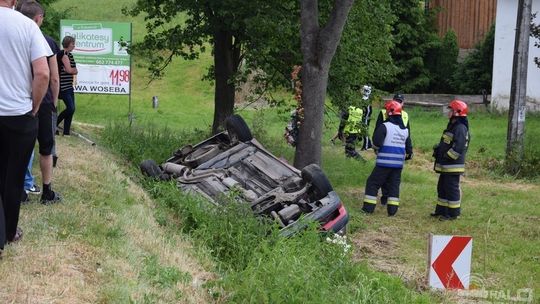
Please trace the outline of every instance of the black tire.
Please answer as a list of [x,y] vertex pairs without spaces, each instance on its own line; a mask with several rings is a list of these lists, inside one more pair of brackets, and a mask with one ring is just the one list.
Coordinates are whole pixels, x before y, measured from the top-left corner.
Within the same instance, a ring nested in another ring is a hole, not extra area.
[[235,114],[230,116],[226,120],[226,128],[231,142],[237,142],[235,141],[246,142],[254,139],[248,126],[242,117]]
[[329,192],[333,191],[331,184],[325,175],[317,164],[310,164],[302,169],[301,173],[303,179],[307,182],[311,184],[311,186],[308,193],[314,200],[318,200],[323,198],[328,195]]
[[155,161],[151,159],[147,160],[145,160],[141,162],[140,166],[139,166],[143,175],[154,178],[159,179],[160,175],[162,174],[162,170],[161,169]]

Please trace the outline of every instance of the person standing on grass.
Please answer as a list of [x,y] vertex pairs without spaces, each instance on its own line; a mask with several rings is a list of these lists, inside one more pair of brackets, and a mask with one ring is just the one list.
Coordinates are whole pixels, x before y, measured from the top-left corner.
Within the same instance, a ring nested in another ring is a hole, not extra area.
[[370,98],[372,87],[369,85],[364,85],[362,88],[362,100],[367,103],[363,108],[363,115],[362,122],[364,126],[365,131],[365,135],[363,135],[363,140],[362,144],[361,151],[372,149],[371,139],[369,135],[369,126],[371,119],[372,111],[372,107]]
[[366,183],[365,193],[362,211],[369,214],[373,213],[375,209],[377,201],[377,195],[380,188],[383,187],[387,190],[388,198],[387,210],[388,216],[393,216],[397,213],[400,201],[399,198],[401,175],[405,160],[411,159],[412,153],[412,145],[408,130],[404,125],[401,117],[402,109],[401,103],[393,100],[385,104],[386,115],[389,117],[385,122],[375,129],[373,137],[373,148],[376,154],[376,164]]
[[29,19],[13,9],[16,5],[17,0],[0,0],[0,40],[3,44],[0,48],[0,171],[0,251],[6,243],[19,241],[22,237],[22,230],[18,226],[21,197],[23,190],[24,176],[37,135],[38,121],[36,117],[42,100],[46,92],[49,82],[49,70],[46,57],[52,54],[51,50],[35,22]]
[[[56,110],[59,91],[59,76],[56,55],[60,50],[58,46],[52,37],[45,35],[44,36],[54,55],[47,57],[50,72],[50,80],[48,89],[46,94],[42,101],[38,114],[39,121],[38,132],[38,136],[40,160],[40,167],[42,175],[43,190],[41,194],[41,203],[46,204],[55,203],[61,201],[61,196],[52,189],[53,157],[53,153],[55,142],[54,138],[56,126],[55,122],[56,118]],[[45,12],[42,6],[34,0],[26,0],[18,4],[18,9],[21,13],[34,21],[40,28],[45,16]],[[28,190],[26,187],[24,195],[30,193],[40,192],[38,186],[34,186]],[[31,175],[32,157],[29,164],[29,172],[26,173]],[[32,188],[37,191],[31,192]]]
[[340,123],[338,131],[338,138],[345,138],[345,153],[346,157],[355,158],[353,159],[364,161],[363,157],[356,151],[355,147],[356,141],[361,140],[362,124],[363,110],[355,105],[351,105],[345,110],[341,111],[340,118]]
[[[409,120],[409,116],[407,112],[403,108],[405,99],[404,95],[400,94],[401,93],[397,93],[393,96],[393,100],[394,100],[400,103],[402,107],[401,116],[404,125],[408,130],[410,137],[411,135]],[[386,113],[386,109],[383,108],[379,113],[375,126],[375,128],[379,127],[383,122],[387,121],[388,117]],[[386,205],[388,201],[388,196],[386,188],[383,186],[381,190],[382,193],[381,200],[380,199],[382,205]],[[412,151],[410,156],[412,159]]]
[[75,110],[74,80],[74,76],[78,74],[75,61],[71,53],[75,47],[75,38],[71,36],[65,36],[62,41],[63,50],[57,54],[58,65],[60,77],[60,91],[59,96],[64,102],[67,108],[59,114],[57,124],[58,127],[62,121],[64,121],[63,130],[63,135],[69,136],[72,120]]
[[434,151],[433,155],[435,158],[434,169],[439,175],[437,187],[438,199],[435,210],[430,216],[438,217],[441,220],[456,220],[461,213],[461,200],[460,177],[465,171],[465,159],[470,140],[469,126],[467,117],[468,111],[468,107],[466,103],[460,100],[452,100],[448,106],[449,111],[448,114],[449,121],[447,126],[443,133],[439,143],[434,146]]

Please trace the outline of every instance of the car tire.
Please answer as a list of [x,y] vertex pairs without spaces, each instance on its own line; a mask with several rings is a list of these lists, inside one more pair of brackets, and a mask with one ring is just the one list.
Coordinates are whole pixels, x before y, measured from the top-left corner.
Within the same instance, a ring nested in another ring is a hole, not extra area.
[[333,191],[333,188],[330,183],[326,176],[322,171],[320,167],[316,164],[310,164],[302,169],[301,174],[303,179],[307,182],[311,184],[311,186],[308,192],[313,199],[318,200],[323,198],[328,195],[329,192]]
[[143,175],[154,178],[159,179],[162,173],[163,173],[161,169],[155,161],[151,159],[141,161],[140,166],[139,166]]
[[248,126],[242,117],[235,114],[230,116],[226,120],[226,128],[230,138],[231,142],[237,142],[235,141],[246,142],[254,139]]

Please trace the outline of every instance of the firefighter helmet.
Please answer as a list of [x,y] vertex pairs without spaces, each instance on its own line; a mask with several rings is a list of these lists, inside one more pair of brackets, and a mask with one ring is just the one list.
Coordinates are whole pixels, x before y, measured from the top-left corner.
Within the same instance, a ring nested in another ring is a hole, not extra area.
[[395,100],[391,100],[391,101],[386,102],[385,106],[386,112],[388,116],[397,115],[401,115],[402,111],[402,107],[401,103]]
[[466,117],[468,112],[468,107],[466,103],[460,100],[454,99],[456,100],[453,100],[449,103],[448,108],[450,108],[452,112],[452,116],[457,116]]
[[398,103],[403,103],[405,100],[405,98],[402,94],[398,93],[393,96],[393,100],[400,102]]

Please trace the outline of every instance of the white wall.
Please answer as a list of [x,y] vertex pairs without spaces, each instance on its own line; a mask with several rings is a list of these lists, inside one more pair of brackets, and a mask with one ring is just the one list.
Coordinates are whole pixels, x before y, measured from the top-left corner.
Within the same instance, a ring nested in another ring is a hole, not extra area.
[[[495,37],[493,70],[492,89],[491,93],[493,106],[500,110],[504,110],[509,108],[509,103],[512,74],[512,69],[514,48],[518,0],[497,0],[496,28]],[[540,48],[534,47],[534,42],[538,40],[531,37],[529,51],[527,91],[527,107],[532,110],[536,111],[540,111],[540,69],[534,64],[534,57],[540,57]],[[538,25],[540,21],[540,0],[533,0],[532,13],[538,12],[535,21]]]

